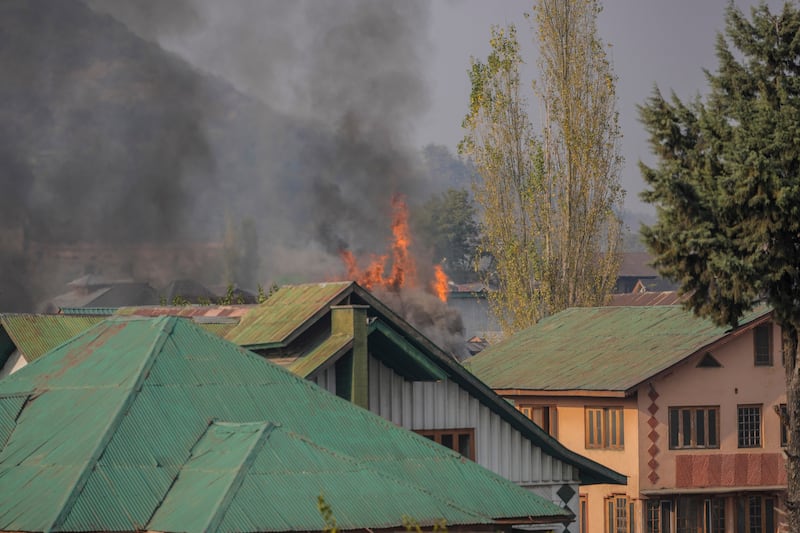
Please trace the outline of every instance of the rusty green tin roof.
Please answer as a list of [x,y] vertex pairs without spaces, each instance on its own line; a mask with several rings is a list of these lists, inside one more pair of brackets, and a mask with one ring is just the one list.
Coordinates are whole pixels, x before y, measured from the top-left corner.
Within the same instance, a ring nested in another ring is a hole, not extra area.
[[334,358],[351,348],[353,340],[352,336],[341,334],[333,334],[307,353],[302,355],[289,365],[286,369],[304,378],[325,366]]
[[[301,340],[303,332],[330,313],[330,306],[344,303],[368,305],[371,324],[368,330],[368,349],[385,364],[409,379],[452,379],[546,453],[578,469],[581,483],[586,485],[601,483],[626,484],[626,477],[568,449],[537,426],[442,350],[369,292],[353,282],[330,283],[283,286],[263,304],[252,309],[225,338],[234,342],[246,343],[246,347],[266,351],[273,349],[281,355],[283,348],[296,339]],[[324,341],[310,359],[307,352],[297,354],[289,367],[304,376],[310,376],[342,352],[335,341]]]
[[239,324],[226,335],[226,339],[241,346],[256,349],[284,346],[303,331],[307,325],[328,312],[328,307],[339,300],[341,295],[353,286],[354,282],[332,282],[283,286],[261,305],[251,308],[242,318]]
[[82,316],[31,314],[1,314],[0,319],[0,326],[8,336],[16,348],[27,362],[34,361],[50,350],[65,342],[76,335],[101,321],[104,317],[98,316]]
[[[699,318],[680,306],[637,306],[627,307],[572,308],[549,317],[497,344],[490,346],[466,362],[465,366],[477,376],[496,390],[512,389],[546,391],[606,391],[629,392],[641,382],[672,366],[726,335],[730,328],[716,326],[711,320]],[[768,314],[769,310],[762,306],[742,319],[744,326]]]
[[564,510],[447,449],[337,397],[247,351],[206,332],[188,320],[171,317],[156,318],[116,317],[103,321],[0,382],[0,531],[262,531],[321,530],[324,526],[315,504],[321,493],[332,507],[340,529],[401,527],[404,516],[411,516],[424,526],[444,518],[449,525],[495,524],[499,521],[530,523],[570,520]]

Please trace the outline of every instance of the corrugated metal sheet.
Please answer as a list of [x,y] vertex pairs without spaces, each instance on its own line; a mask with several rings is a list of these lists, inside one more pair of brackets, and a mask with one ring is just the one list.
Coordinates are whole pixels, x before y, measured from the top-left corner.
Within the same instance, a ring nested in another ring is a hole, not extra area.
[[310,351],[294,360],[287,368],[290,371],[301,377],[305,378],[327,363],[331,358],[341,353],[352,345],[353,337],[343,334],[334,334]]
[[334,282],[330,283],[306,284],[282,287],[268,298],[264,303],[254,308],[243,317],[238,325],[225,337],[230,341],[242,346],[254,348],[284,345],[296,335],[302,332],[303,327],[315,318],[327,312],[329,307],[337,297],[353,285],[353,282]]
[[[698,318],[679,306],[655,306],[651,307],[622,307],[572,308],[547,318],[499,343],[489,347],[464,363],[472,372],[495,389],[627,391],[642,381],[676,363],[726,334],[727,328],[715,326],[710,320]],[[768,313],[768,309],[762,308],[741,319],[743,324]]]
[[115,307],[63,307],[59,308],[59,314],[70,315],[93,316],[101,316],[103,317],[110,316],[116,313],[119,308]]
[[369,410],[401,426],[411,430],[473,428],[475,437],[475,460],[505,478],[521,484],[562,483],[574,483],[576,473],[573,467],[544,453],[527,438],[523,436],[506,421],[483,405],[455,382],[448,380],[436,382],[409,382],[376,359],[370,357],[370,369]]
[[613,294],[609,305],[614,306],[643,306],[666,305],[676,305],[681,303],[687,299],[689,295],[679,295],[677,291],[654,291],[656,292],[644,291],[646,292]]
[[[102,323],[0,382],[0,397],[30,393],[36,397],[22,409],[6,446],[0,452],[0,530],[48,530],[61,531],[158,529],[204,532],[194,506],[172,504],[166,517],[156,512],[164,502],[214,502],[205,510],[220,522],[219,530],[274,530],[319,528],[316,498],[322,489],[340,524],[355,528],[399,526],[405,513],[425,524],[444,517],[449,524],[489,523],[498,518],[530,517],[551,520],[565,515],[558,506],[535,496],[453,452],[409,432],[203,330],[188,321],[175,318],[145,319],[116,317]],[[244,434],[236,444],[207,438],[208,427],[215,421],[276,424],[284,440],[270,441],[253,456],[252,468],[236,467],[250,441]],[[202,446],[208,446],[208,461],[242,481],[210,486],[214,474],[199,474]],[[202,483],[181,482],[182,475],[203,477]],[[155,512],[159,523],[150,523]]]
[[2,314],[0,318],[0,324],[5,330],[27,362],[31,362],[37,359],[47,352],[101,321],[104,317],[98,316],[40,315],[33,314]]
[[115,314],[122,316],[144,316],[148,317],[171,316],[177,316],[187,318],[210,317],[225,317],[238,318],[243,316],[253,309],[258,307],[253,305],[214,305],[210,306],[194,305],[186,305],[184,306],[151,306],[121,307],[117,309]]

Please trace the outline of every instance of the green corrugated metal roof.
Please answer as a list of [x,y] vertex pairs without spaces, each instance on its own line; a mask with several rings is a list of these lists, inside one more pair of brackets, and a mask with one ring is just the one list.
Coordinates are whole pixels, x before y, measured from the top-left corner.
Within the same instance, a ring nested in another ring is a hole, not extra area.
[[492,524],[496,519],[515,518],[550,521],[566,517],[562,509],[448,450],[353,405],[247,351],[206,332],[191,322],[172,317],[152,319],[118,317],[106,320],[0,382],[0,403],[4,412],[14,412],[22,397],[33,396],[15,417],[9,439],[0,452],[0,530],[44,531],[129,530],[155,529],[177,531],[238,530],[320,529],[323,525],[316,511],[316,498],[321,492],[332,506],[341,528],[399,527],[405,514],[425,525],[443,517],[450,524]]
[[[410,379],[441,379],[448,376],[545,452],[579,469],[581,484],[612,483],[625,484],[626,477],[566,448],[491,390],[487,385],[478,379],[379,300],[354,282],[337,283],[285,286],[243,319],[235,332],[240,333],[238,340],[259,348],[282,348],[295,339],[301,340],[303,331],[330,311],[330,306],[345,301],[352,304],[365,304],[371,307],[369,313],[373,320],[369,328],[369,350],[377,357],[382,358],[384,363]],[[300,368],[303,375],[310,376],[327,358],[322,350],[315,358],[305,360],[302,354],[293,364]],[[259,325],[264,326],[266,334],[259,333]],[[234,331],[227,338],[232,341]]]
[[286,369],[301,377],[305,378],[328,362],[332,358],[337,355],[350,348],[353,340],[352,336],[341,334],[334,334],[307,353],[299,357],[291,364]]
[[115,307],[59,307],[59,313],[66,315],[95,316],[110,316],[116,313],[119,308]]
[[[491,346],[467,361],[466,366],[477,376],[495,389],[615,391],[628,391],[646,379],[671,366],[725,335],[728,328],[717,326],[709,320],[700,318],[679,306],[572,308],[551,316],[497,344]],[[742,319],[741,323],[745,324],[768,313],[767,308],[759,308]]]
[[228,333],[226,339],[239,345],[251,348],[271,347],[284,345],[297,335],[303,331],[303,327],[315,318],[328,311],[327,307],[340,295],[353,286],[353,282],[333,282],[329,283],[305,284],[282,287],[268,298],[265,302],[249,311],[241,320],[238,326]]
[[2,314],[0,318],[0,324],[4,329],[27,362],[34,361],[45,353],[99,322],[104,318],[100,316],[43,315],[29,314]]

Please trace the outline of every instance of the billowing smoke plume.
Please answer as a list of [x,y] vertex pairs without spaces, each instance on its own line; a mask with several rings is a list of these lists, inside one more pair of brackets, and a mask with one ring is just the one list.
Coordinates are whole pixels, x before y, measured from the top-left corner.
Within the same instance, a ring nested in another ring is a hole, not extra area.
[[[137,257],[118,259],[121,253],[137,254],[137,244],[236,242],[225,230],[246,227],[262,252],[254,271],[240,276],[265,283],[322,280],[343,272],[339,252],[346,248],[357,254],[382,253],[391,235],[391,197],[401,193],[412,203],[427,195],[426,181],[420,178],[419,148],[409,142],[411,127],[428,105],[422,62],[428,46],[428,4],[423,0],[289,0],[220,2],[216,0],[13,0],[0,4],[0,98],[0,184],[5,188],[0,207],[6,233],[0,234],[0,275],[13,271],[25,295],[0,285],[0,303],[8,310],[10,301],[26,304],[83,272],[58,270],[58,261],[48,261],[54,245],[99,243],[95,269],[104,269],[103,245],[113,250],[120,274],[137,275]],[[234,269],[206,260],[193,261],[182,255],[182,261],[168,260],[164,278],[190,276],[209,283]]]
[[456,310],[449,307],[435,296],[418,288],[410,288],[402,291],[397,291],[382,289],[375,290],[374,294],[394,311],[399,314],[429,339],[457,359],[462,360],[469,356],[464,341],[464,327],[460,313]]

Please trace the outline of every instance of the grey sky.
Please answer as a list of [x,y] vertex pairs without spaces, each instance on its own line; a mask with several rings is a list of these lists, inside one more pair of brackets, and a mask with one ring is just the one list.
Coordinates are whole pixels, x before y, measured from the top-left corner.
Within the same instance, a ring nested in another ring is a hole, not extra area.
[[[308,21],[296,0],[174,0],[167,4],[152,0],[131,3],[126,0],[94,0],[93,6],[117,11],[142,34],[156,34],[164,46],[234,83],[237,87],[297,114],[312,112],[315,107],[310,97],[307,59],[321,29]],[[598,21],[600,37],[611,46],[611,56],[618,79],[617,90],[625,160],[622,183],[627,192],[625,206],[629,211],[652,211],[638,199],[644,185],[638,169],[638,161],[650,159],[645,134],[637,118],[636,106],[644,102],[656,84],[666,95],[673,89],[683,100],[707,90],[703,68],[716,69],[714,49],[716,34],[724,28],[724,12],[729,0],[605,0]],[[454,151],[463,134],[460,124],[466,111],[469,89],[467,73],[471,56],[485,58],[489,50],[488,40],[491,25],[515,23],[527,64],[524,74],[530,81],[536,74],[536,51],[533,43],[534,33],[523,14],[530,11],[534,0],[432,0],[420,4],[418,27],[414,28],[417,49],[405,50],[408,65],[420,65],[427,88],[427,111],[421,100],[416,108],[404,107],[403,97],[395,100],[401,113],[394,113],[394,130],[411,146],[420,147],[429,143],[444,144]],[[357,0],[336,0],[339,11],[364,10],[364,5]],[[736,4],[747,12],[759,0],[736,0]],[[774,11],[784,3],[779,0],[767,1]],[[364,107],[377,107],[368,97],[363,102]],[[426,52],[420,57],[409,57],[423,48]],[[311,0],[305,5],[326,4],[317,0]],[[350,82],[356,89],[361,81],[356,78]],[[401,56],[383,59],[390,64]],[[181,27],[175,28],[174,21],[181,21]]]
[[[673,89],[683,100],[707,89],[702,68],[716,69],[714,47],[716,36],[724,27],[724,12],[729,0],[605,0],[598,22],[600,35],[612,48],[611,56],[618,79],[617,87],[625,162],[622,184],[627,191],[625,207],[633,211],[647,211],[651,208],[640,201],[638,195],[644,186],[636,163],[649,157],[645,134],[637,119],[636,106],[644,101],[656,85],[666,94]],[[445,144],[454,150],[462,135],[460,124],[466,110],[469,86],[466,72],[470,56],[485,58],[489,51],[488,40],[490,25],[514,23],[518,28],[518,36],[528,57],[529,76],[535,76],[535,52],[532,42],[534,34],[523,14],[530,11],[532,1],[512,0],[493,1],[481,0],[436,0],[432,10],[432,46],[427,73],[431,89],[431,108],[418,124],[415,135],[419,144],[430,142]],[[749,6],[758,4],[758,1],[739,1],[735,3],[749,14]],[[781,6],[783,2],[769,1],[773,11]]]

